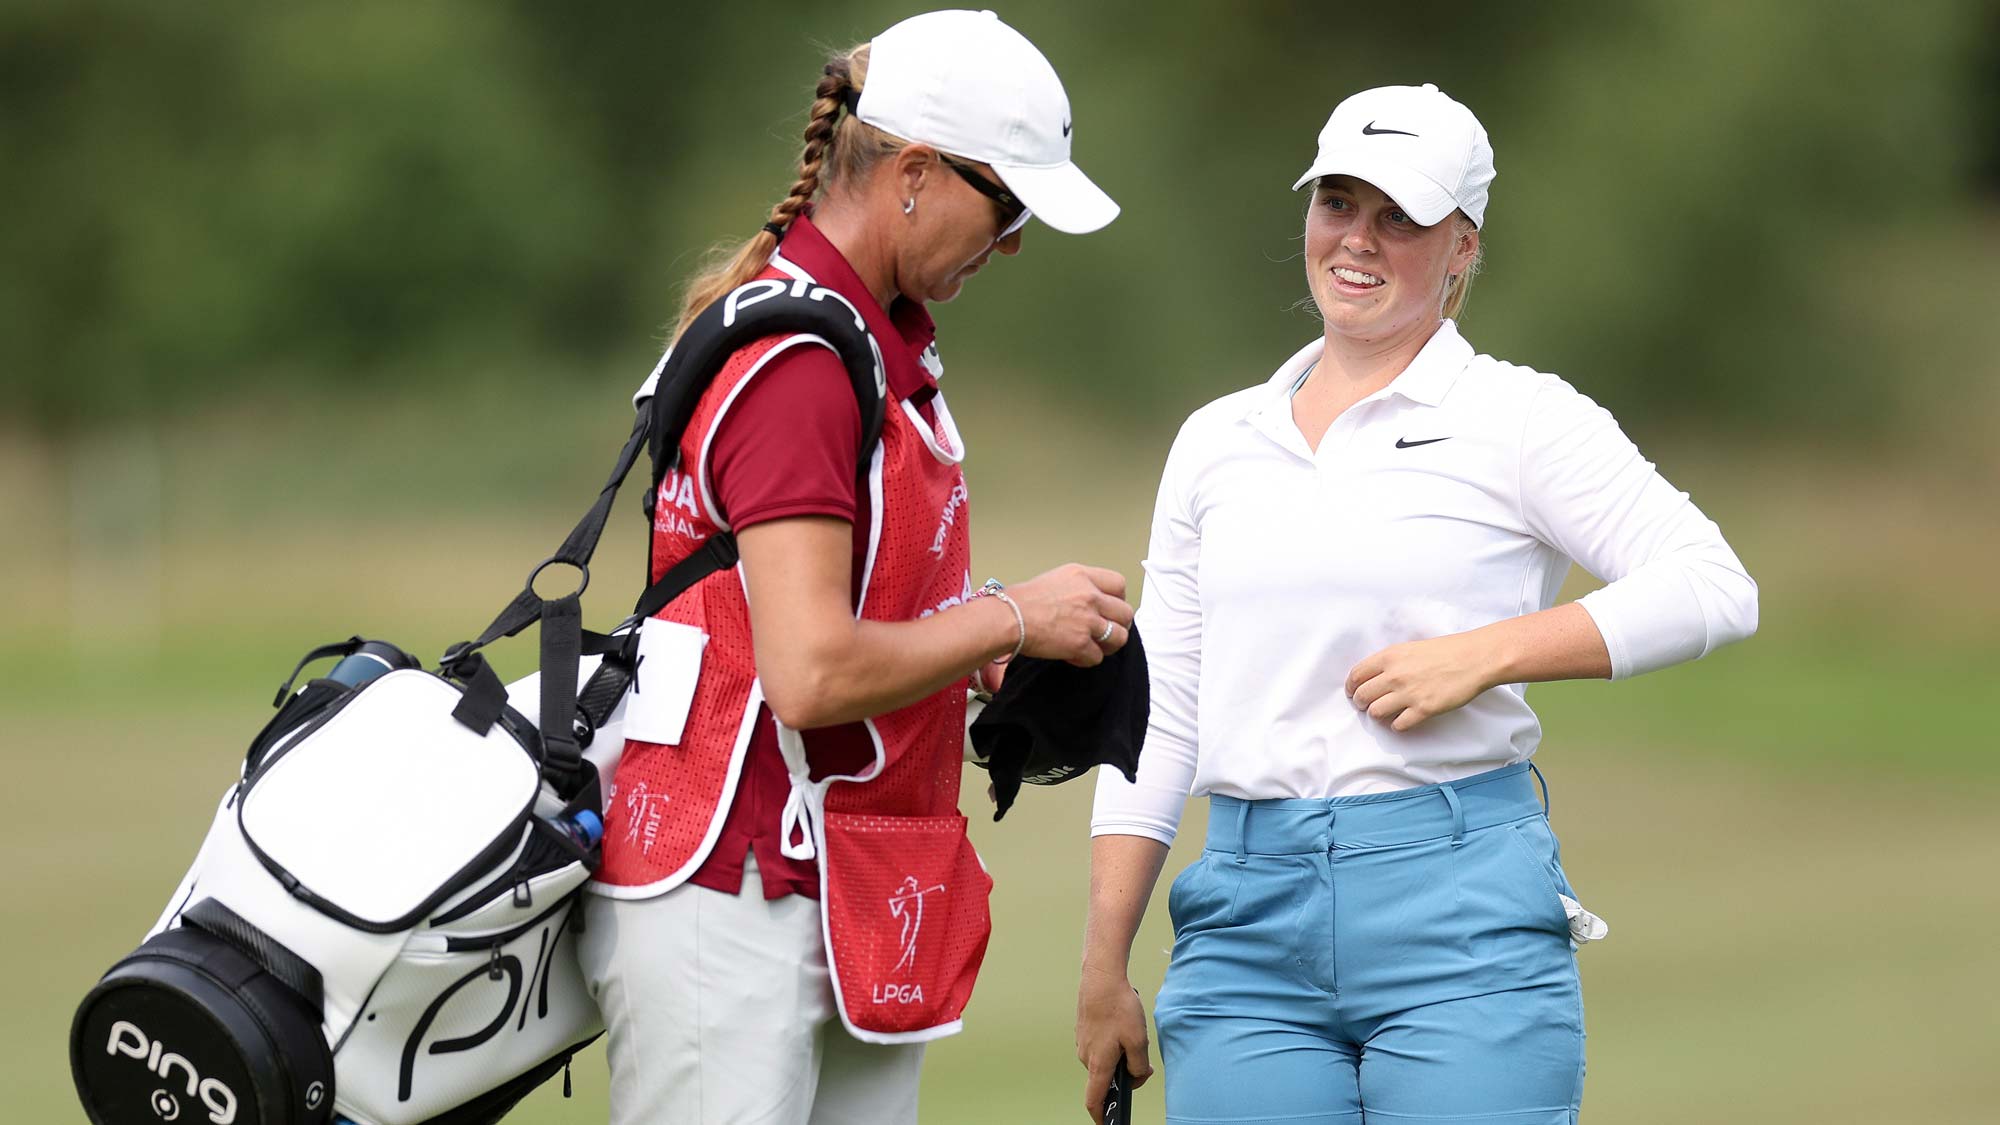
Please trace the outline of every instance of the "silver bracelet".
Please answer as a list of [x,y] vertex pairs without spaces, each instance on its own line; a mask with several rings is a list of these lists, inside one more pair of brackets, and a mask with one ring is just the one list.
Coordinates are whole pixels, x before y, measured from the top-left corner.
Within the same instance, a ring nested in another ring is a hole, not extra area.
[[1019,656],[1025,645],[1026,637],[1025,617],[1021,609],[1012,597],[1005,592],[1004,587],[997,579],[990,578],[972,595],[975,599],[988,596],[996,598],[1005,604],[1012,610],[1017,622],[1017,642],[1012,652],[1004,658],[997,659],[992,663],[1005,664]]

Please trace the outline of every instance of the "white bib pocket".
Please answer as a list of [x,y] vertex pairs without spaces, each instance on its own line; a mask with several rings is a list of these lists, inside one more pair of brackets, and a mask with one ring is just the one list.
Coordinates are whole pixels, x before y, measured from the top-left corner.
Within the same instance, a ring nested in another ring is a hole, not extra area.
[[641,627],[636,675],[625,701],[623,732],[624,738],[662,745],[678,745],[682,740],[699,677],[708,635],[697,627],[649,618]]

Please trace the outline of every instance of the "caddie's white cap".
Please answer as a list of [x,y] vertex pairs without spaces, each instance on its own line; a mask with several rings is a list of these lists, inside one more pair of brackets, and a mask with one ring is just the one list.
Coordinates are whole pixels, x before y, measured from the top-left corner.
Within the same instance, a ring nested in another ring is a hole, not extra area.
[[1457,210],[1463,210],[1476,226],[1482,226],[1490,185],[1495,175],[1492,150],[1486,131],[1470,110],[1429,83],[1419,86],[1386,86],[1360,92],[1338,104],[1319,135],[1317,157],[1294,185],[1294,190],[1322,176],[1348,174],[1382,190],[1419,224],[1431,227]]
[[947,10],[917,15],[895,25],[873,38],[866,76],[856,112],[862,121],[906,140],[931,145],[946,153],[991,165],[1009,190],[1045,224],[1065,233],[1086,233],[1103,227],[1119,214],[1119,206],[1070,161],[1072,122],[1068,98],[1052,65],[1032,43],[989,11]]

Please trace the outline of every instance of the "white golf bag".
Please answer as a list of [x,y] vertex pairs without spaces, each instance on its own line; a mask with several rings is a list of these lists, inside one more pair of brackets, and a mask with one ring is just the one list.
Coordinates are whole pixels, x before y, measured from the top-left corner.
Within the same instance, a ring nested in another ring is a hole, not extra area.
[[[107,975],[78,1013],[71,1051],[88,1110],[103,1123],[179,1117],[183,1100],[214,1124],[345,1120],[360,1125],[492,1122],[602,1031],[573,955],[581,887],[591,873],[601,826],[595,768],[585,759],[559,785],[533,752],[540,742],[531,707],[507,707],[483,735],[453,716],[471,695],[440,675],[401,666],[354,689],[331,679],[312,681],[257,743],[242,781],[226,790],[198,856],[144,945]],[[603,741],[621,743],[613,720]]]
[[[733,537],[719,534],[647,586],[626,624],[607,636],[582,630],[580,596],[617,490],[644,448],[653,455],[647,519],[696,401],[730,352],[761,336],[808,332],[840,353],[862,410],[864,468],[882,429],[884,384],[879,351],[857,311],[836,293],[803,283],[758,280],[737,288],[698,316],[654,374],[613,472],[591,509],[480,637],[447,650],[434,672],[392,645],[355,638],[309,652],[274,700],[279,712],[252,743],[238,782],[225,792],[198,857],[143,946],[117,963],[85,998],[71,1025],[71,1073],[94,1125],[146,1125],[179,1119],[221,1125],[465,1125],[491,1125],[602,1030],[576,964],[579,892],[599,857],[602,816],[597,764],[623,751],[617,711],[638,667],[638,625],[697,582],[737,562]],[[539,623],[540,671],[510,694],[480,653],[485,646]],[[556,562],[577,568],[582,583],[568,596],[543,598],[535,578]],[[308,663],[335,656],[341,662],[294,694],[291,687]]]

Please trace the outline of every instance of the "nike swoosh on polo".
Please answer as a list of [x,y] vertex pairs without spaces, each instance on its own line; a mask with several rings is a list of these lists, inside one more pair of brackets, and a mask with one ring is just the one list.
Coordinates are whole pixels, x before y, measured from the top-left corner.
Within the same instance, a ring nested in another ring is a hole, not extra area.
[[1416,137],[1418,134],[1400,130],[1381,128],[1376,128],[1373,120],[1360,131],[1365,135],[1381,135],[1390,134]]
[[1415,441],[1399,438],[1395,444],[1397,449],[1404,449],[1431,444],[1449,439],[1449,436]]

